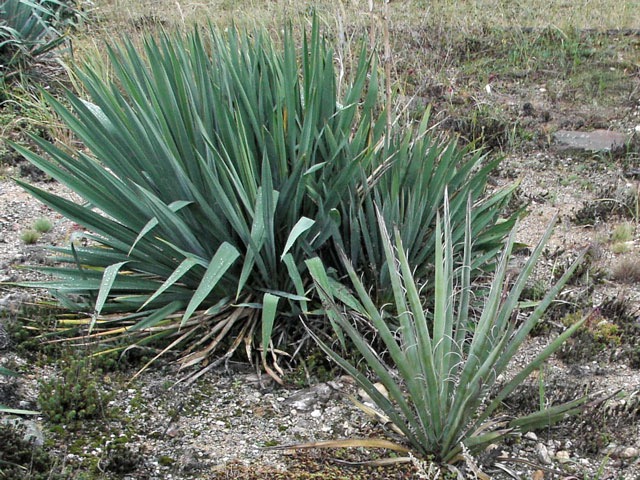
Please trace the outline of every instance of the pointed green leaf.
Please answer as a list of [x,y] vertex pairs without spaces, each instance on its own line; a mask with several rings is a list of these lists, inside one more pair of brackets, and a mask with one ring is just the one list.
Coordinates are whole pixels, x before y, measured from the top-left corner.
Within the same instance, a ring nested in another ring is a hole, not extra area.
[[191,256],[189,256],[183,260],[180,264],[161,286],[156,290],[140,308],[143,309],[150,303],[172,286],[189,271],[191,270],[191,268],[199,263],[197,259]]
[[128,262],[121,262],[111,265],[105,269],[102,277],[94,310],[89,327],[89,332],[91,333],[97,319],[101,312],[113,285],[120,270]]
[[284,248],[280,258],[282,260],[289,251],[295,242],[301,235],[312,227],[316,222],[306,217],[301,217],[296,223],[292,229],[288,237]]
[[261,358],[264,365],[266,362],[267,351],[269,347],[274,324],[277,312],[279,297],[278,297],[267,292],[263,297],[261,324],[261,347],[262,345]]
[[208,296],[235,261],[240,255],[237,248],[226,242],[221,245],[212,259],[198,287],[189,303],[181,321],[181,326],[185,323]]

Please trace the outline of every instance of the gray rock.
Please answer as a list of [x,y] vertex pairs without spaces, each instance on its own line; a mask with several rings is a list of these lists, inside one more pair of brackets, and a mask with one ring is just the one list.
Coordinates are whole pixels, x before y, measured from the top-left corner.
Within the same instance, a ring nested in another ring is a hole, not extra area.
[[24,434],[24,440],[31,441],[34,445],[39,447],[44,445],[44,435],[40,427],[36,422],[19,418],[0,418],[0,423],[7,425],[11,425],[15,427],[19,427],[24,426],[25,429]]
[[633,447],[618,446],[614,444],[611,444],[605,448],[604,452],[612,458],[617,459],[622,459],[627,460],[635,458],[639,456],[640,454],[639,450]]
[[2,350],[8,347],[10,343],[10,340],[9,335],[5,328],[4,324],[0,320],[0,350]]
[[548,465],[552,464],[552,461],[547,449],[547,447],[542,443],[538,443],[535,448],[536,455],[538,459],[542,464],[547,465]]
[[555,457],[558,461],[560,464],[566,463],[570,461],[570,454],[567,450],[561,450],[556,453]]
[[296,410],[305,412],[313,410],[319,405],[324,405],[327,401],[338,393],[337,386],[332,382],[328,382],[315,385],[308,389],[303,390],[294,394],[284,401],[285,404]]
[[613,152],[623,148],[629,139],[628,136],[622,133],[608,130],[596,130],[589,132],[560,130],[554,134],[554,139],[556,143],[556,147],[561,150],[569,150],[589,152]]
[[635,458],[639,456],[639,450],[633,447],[628,447],[622,449],[619,454],[619,457],[623,459],[631,459]]

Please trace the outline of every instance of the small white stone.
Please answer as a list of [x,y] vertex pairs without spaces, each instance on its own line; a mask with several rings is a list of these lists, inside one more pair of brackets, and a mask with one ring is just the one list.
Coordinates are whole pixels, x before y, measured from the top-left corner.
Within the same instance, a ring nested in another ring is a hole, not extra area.
[[639,450],[633,447],[622,448],[618,456],[623,459],[631,459],[639,456]]
[[640,125],[636,125],[634,129],[636,131],[634,132],[640,133]]
[[549,454],[546,446],[542,443],[538,443],[535,448],[537,457],[538,459],[542,464],[549,465],[553,462],[552,461]]
[[322,412],[320,410],[316,409],[311,412],[311,417],[315,418],[319,418],[322,414]]
[[537,435],[533,432],[528,432],[524,434],[524,438],[533,441],[537,441],[538,439]]
[[570,461],[570,456],[569,452],[565,450],[561,450],[556,453],[555,457],[558,461],[558,462],[562,464],[566,463]]
[[[364,403],[368,403],[374,405],[375,403],[364,389],[359,389],[358,394],[361,398]],[[388,392],[382,383],[379,382],[374,384],[374,386],[378,392],[382,394],[386,398],[388,399]]]

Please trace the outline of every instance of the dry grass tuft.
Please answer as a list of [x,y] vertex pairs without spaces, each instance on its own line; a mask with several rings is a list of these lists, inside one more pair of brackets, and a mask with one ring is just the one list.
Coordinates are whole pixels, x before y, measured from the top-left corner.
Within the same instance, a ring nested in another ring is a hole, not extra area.
[[640,260],[635,256],[626,256],[618,260],[619,261],[612,267],[612,276],[614,280],[626,283],[636,283],[640,282]]

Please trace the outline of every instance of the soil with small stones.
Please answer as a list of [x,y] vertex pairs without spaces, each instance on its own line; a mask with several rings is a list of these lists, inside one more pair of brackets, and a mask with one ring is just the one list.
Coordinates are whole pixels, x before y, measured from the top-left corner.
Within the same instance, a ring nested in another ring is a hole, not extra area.
[[[567,315],[586,313],[592,316],[585,329],[505,402],[504,414],[513,415],[536,410],[542,401],[548,405],[570,400],[585,392],[595,396],[582,414],[544,431],[520,437],[477,459],[492,478],[548,478],[640,479],[640,354],[638,345],[640,296],[640,232],[637,212],[639,152],[634,134],[640,122],[638,97],[616,106],[578,105],[549,98],[543,85],[525,87],[515,82],[503,81],[473,93],[479,101],[501,108],[535,134],[535,141],[522,144],[521,152],[508,154],[495,176],[495,188],[518,180],[520,184],[512,208],[526,207],[526,214],[518,226],[517,241],[533,246],[554,216],[560,220],[529,290],[533,301],[582,249],[589,249],[587,265],[569,285],[514,362],[514,368],[525,364],[566,326]],[[358,461],[384,457],[387,453],[364,450],[304,451],[268,448],[313,441],[353,437],[385,437],[384,429],[360,412],[344,395],[357,392],[349,377],[279,387],[246,364],[234,363],[204,376],[192,385],[177,382],[182,375],[169,360],[128,383],[135,369],[99,374],[102,386],[113,393],[105,418],[85,421],[77,430],[53,426],[45,416],[35,417],[59,470],[67,472],[67,478],[185,479],[190,478],[309,478],[425,478],[427,467],[419,462],[389,467],[357,466]],[[10,333],[0,337],[0,364],[19,369],[23,375],[17,379],[0,377],[0,401],[13,407],[37,409],[38,382],[61,376],[60,368],[43,362],[41,354],[23,351],[11,336],[14,322],[39,320],[35,302],[47,296],[43,292],[20,289],[6,282],[38,279],[40,275],[23,267],[47,264],[46,246],[66,244],[78,228],[24,193],[9,177],[13,175],[29,178],[30,170],[20,163],[8,169],[0,185],[0,267],[2,324]],[[629,150],[619,155],[556,152],[547,133],[559,128],[608,128],[630,134]],[[25,245],[20,235],[42,216],[51,220],[54,227],[33,245]],[[32,179],[40,188],[68,196],[63,187],[40,177]],[[454,127],[462,125],[437,108],[433,118]],[[616,239],[617,226],[627,223],[633,227],[629,238]],[[452,101],[452,92],[424,100],[433,103]],[[524,247],[515,260],[526,257]]]

